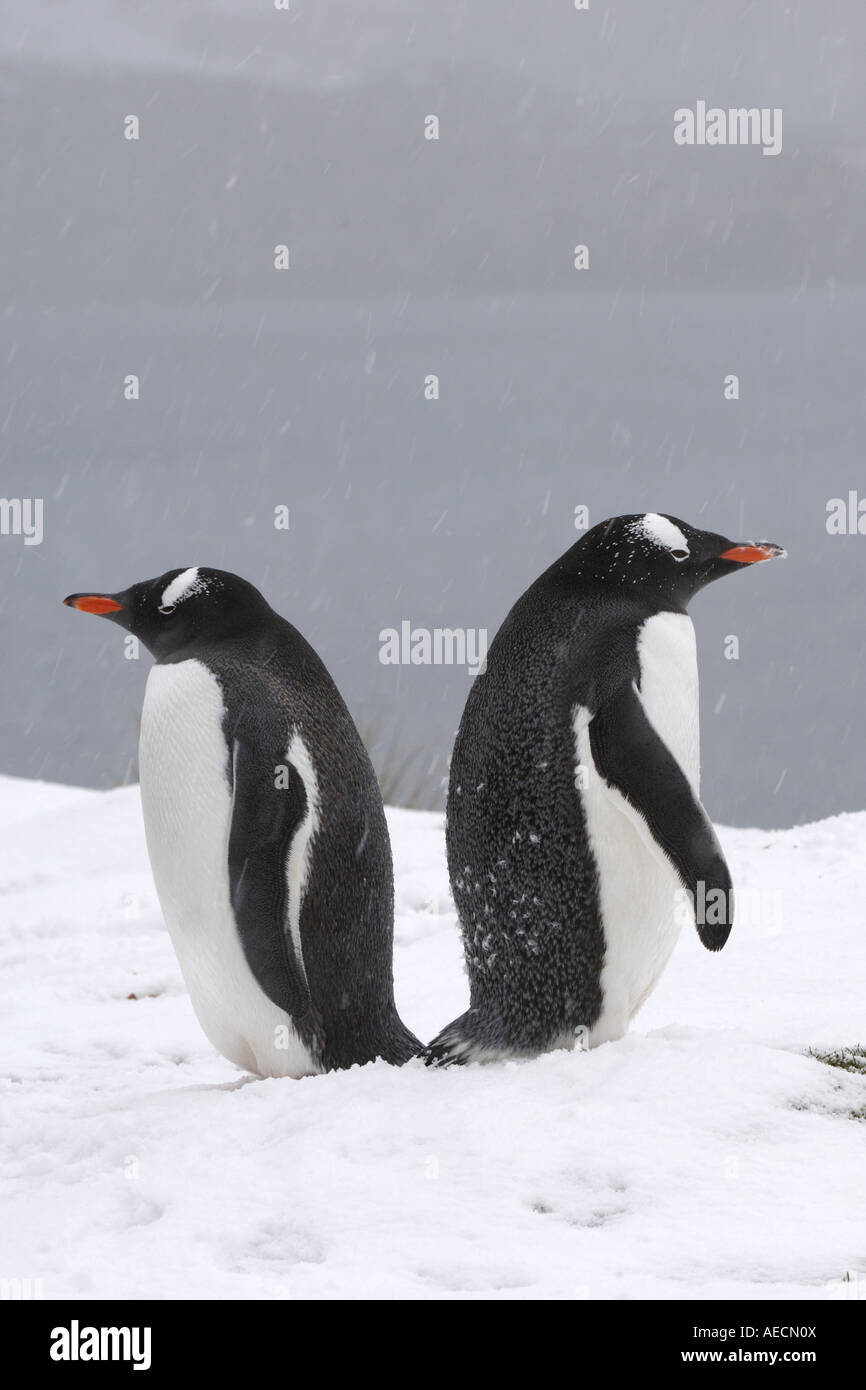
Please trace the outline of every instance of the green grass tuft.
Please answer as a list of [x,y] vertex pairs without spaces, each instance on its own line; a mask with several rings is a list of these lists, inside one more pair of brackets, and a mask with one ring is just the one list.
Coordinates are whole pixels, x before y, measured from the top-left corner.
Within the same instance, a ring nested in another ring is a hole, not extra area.
[[[808,1049],[808,1055],[817,1060],[831,1067],[842,1069],[859,1076],[866,1076],[866,1048],[859,1045],[852,1047],[845,1047],[826,1051],[812,1048]],[[849,1117],[859,1121],[866,1121],[866,1106],[849,1111]]]
[[843,1047],[828,1051],[810,1048],[808,1055],[827,1065],[845,1070],[855,1074],[866,1076],[866,1048],[858,1045],[853,1047]]

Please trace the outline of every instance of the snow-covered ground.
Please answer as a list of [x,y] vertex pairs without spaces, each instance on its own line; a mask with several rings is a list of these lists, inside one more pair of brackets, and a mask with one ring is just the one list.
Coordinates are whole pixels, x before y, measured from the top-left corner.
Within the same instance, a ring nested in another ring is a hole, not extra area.
[[[740,917],[725,952],[713,957],[684,934],[667,973],[627,1039],[589,1053],[555,1053],[536,1061],[442,1071],[377,1065],[297,1082],[246,1078],[213,1051],[196,1024],[161,917],[147,863],[136,787],[106,793],[0,778],[0,979],[2,983],[2,1194],[0,1278],[41,1280],[44,1297],[189,1298],[828,1298],[866,1294],[866,1219],[862,1195],[866,1139],[866,1079],[807,1057],[806,1050],[866,1044],[866,922],[863,907],[866,813],[783,832],[721,831],[739,893]],[[391,811],[397,882],[397,991],[403,1018],[425,1038],[465,1007],[466,987],[445,869],[442,818],[434,814]]]

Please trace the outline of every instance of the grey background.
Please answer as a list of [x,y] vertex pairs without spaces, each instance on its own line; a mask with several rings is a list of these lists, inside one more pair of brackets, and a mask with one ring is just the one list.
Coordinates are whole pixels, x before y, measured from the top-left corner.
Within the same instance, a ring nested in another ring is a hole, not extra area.
[[[289,14],[238,3],[55,4],[6,2],[0,52],[3,145],[1,495],[45,497],[45,540],[38,548],[0,536],[0,640],[3,658],[0,771],[102,787],[134,778],[138,715],[149,658],[125,661],[119,631],[59,607],[69,590],[116,589],[179,564],[220,565],[248,576],[317,647],[346,696],[392,799],[440,805],[449,750],[471,678],[456,668],[381,666],[378,632],[389,625],[496,627],[524,587],[575,539],[573,507],[587,504],[592,522],[622,511],[663,510],[739,539],[766,537],[788,545],[790,559],[713,585],[692,607],[700,645],[705,804],[718,820],[780,826],[866,805],[861,725],[866,661],[862,599],[866,537],[826,534],[826,500],[865,487],[862,459],[866,370],[866,14],[855,3],[608,3],[578,14],[569,2],[294,0]],[[672,143],[673,111],[701,99],[723,106],[782,106],[784,147],[776,159],[751,148],[681,149]],[[141,375],[142,400],[123,400],[123,375]],[[275,243],[291,246],[292,270],[271,268]],[[740,402],[722,399],[725,373],[740,375]],[[572,269],[574,243],[590,245],[590,270]],[[273,530],[273,506],[290,507],[290,532]],[[141,140],[123,140],[123,117],[140,116]],[[423,400],[426,374],[440,376],[441,400]],[[423,140],[426,114],[440,116],[440,141]],[[725,635],[740,637],[740,661],[723,659]]]

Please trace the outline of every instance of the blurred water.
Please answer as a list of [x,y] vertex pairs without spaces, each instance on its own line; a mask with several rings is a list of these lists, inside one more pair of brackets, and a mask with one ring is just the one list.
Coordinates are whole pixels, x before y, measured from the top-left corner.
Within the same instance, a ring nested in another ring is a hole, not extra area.
[[[2,322],[8,358],[2,384],[3,495],[45,498],[45,535],[41,547],[0,537],[0,637],[5,658],[0,741],[0,770],[103,787],[134,777],[138,713],[149,658],[127,661],[118,629],[60,607],[65,593],[90,587],[116,589],[174,566],[204,564],[233,569],[255,582],[321,653],[369,740],[391,796],[439,805],[450,746],[471,678],[451,666],[395,667],[379,663],[379,630],[401,624],[496,629],[511,603],[546,565],[574,541],[574,506],[588,505],[592,522],[623,511],[663,510],[741,539],[764,537],[786,544],[789,560],[716,583],[692,607],[701,651],[704,802],[721,821],[776,827],[866,805],[866,769],[861,728],[866,662],[862,599],[866,536],[832,537],[825,531],[826,500],[865,485],[863,466],[866,292],[687,297],[361,298],[175,307],[7,309]],[[121,379],[141,374],[141,400],[124,401]],[[723,376],[739,373],[741,399],[723,400]],[[290,507],[290,531],[274,530],[273,508]],[[739,636],[740,661],[724,660],[724,637]],[[440,400],[424,400],[424,378],[439,375]]]

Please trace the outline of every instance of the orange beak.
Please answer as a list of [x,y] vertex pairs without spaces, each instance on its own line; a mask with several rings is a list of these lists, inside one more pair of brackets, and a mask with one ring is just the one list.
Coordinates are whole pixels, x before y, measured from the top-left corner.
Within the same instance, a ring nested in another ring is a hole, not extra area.
[[770,543],[736,545],[721,554],[720,558],[745,564],[755,563],[786,555],[783,548]]
[[104,615],[112,612],[121,611],[123,606],[114,599],[104,595],[88,595],[72,595],[63,600],[64,604],[82,611],[97,615]]

